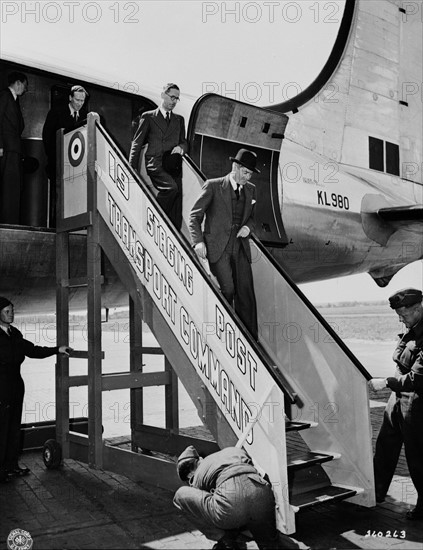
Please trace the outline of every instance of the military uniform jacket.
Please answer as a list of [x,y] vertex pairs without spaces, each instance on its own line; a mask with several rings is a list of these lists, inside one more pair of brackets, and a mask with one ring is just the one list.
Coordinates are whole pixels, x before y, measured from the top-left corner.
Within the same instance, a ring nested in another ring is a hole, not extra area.
[[138,170],[140,155],[143,146],[147,143],[148,145],[145,155],[145,160],[146,168],[152,170],[161,169],[163,153],[170,151],[176,146],[180,146],[186,154],[188,150],[188,146],[185,136],[185,122],[182,116],[172,112],[170,116],[170,123],[168,125],[159,108],[152,111],[148,111],[142,114],[139,125],[132,142],[129,158],[130,165],[136,170]]
[[0,402],[11,402],[15,399],[16,393],[20,388],[23,383],[20,372],[22,363],[26,357],[35,358],[45,358],[56,354],[58,351],[58,347],[44,347],[35,345],[31,342],[23,338],[22,334],[16,327],[11,327],[11,336],[7,335],[4,330],[0,329]]
[[250,458],[244,450],[236,447],[229,447],[208,456],[199,462],[192,481],[192,486],[199,489],[210,492],[230,478],[245,474],[251,475],[261,479]]
[[[193,246],[204,241],[207,247],[207,255],[209,262],[214,263],[218,261],[228,243],[232,229],[232,198],[230,177],[228,175],[220,178],[208,180],[203,185],[201,194],[192,208],[189,223],[189,229]],[[245,200],[244,210],[240,227],[245,225],[249,227],[251,233],[254,229],[254,214],[256,199],[256,186],[248,181],[244,186]],[[245,250],[249,262],[251,262],[251,251],[248,237],[240,239]],[[204,234],[201,229],[201,225],[205,216]]]
[[397,366],[396,376],[387,378],[389,388],[397,393],[406,392],[416,392],[419,396],[423,395],[423,318],[416,326],[411,328],[407,333],[399,335],[400,339],[394,353],[393,358]]

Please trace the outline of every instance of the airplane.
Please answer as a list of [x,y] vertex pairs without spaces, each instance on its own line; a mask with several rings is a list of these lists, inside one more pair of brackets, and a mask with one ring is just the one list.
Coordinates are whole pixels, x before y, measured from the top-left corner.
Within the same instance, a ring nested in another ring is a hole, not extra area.
[[[420,4],[393,0],[346,0],[340,28],[329,58],[317,77],[305,90],[289,100],[263,108],[211,93],[186,103],[185,116],[191,159],[208,179],[228,172],[228,159],[245,146],[258,154],[260,173],[253,179],[260,192],[256,210],[257,226],[256,235],[297,284],[368,272],[379,286],[385,286],[402,267],[423,257],[422,221],[423,211],[423,148],[422,127],[423,37]],[[49,226],[49,188],[44,168],[46,160],[41,139],[42,126],[50,106],[66,97],[71,84],[80,83],[90,91],[88,110],[95,111],[120,148],[128,155],[133,132],[141,113],[160,104],[160,92],[146,88],[133,93],[113,88],[113,74],[103,81],[59,67],[39,59],[22,59],[3,52],[0,59],[0,86],[6,87],[7,73],[18,69],[28,76],[31,91],[20,100],[26,126],[23,141],[25,155],[37,160],[38,169],[25,175],[21,225],[12,226],[0,225],[0,270],[1,292],[13,300],[19,312],[53,312],[55,308],[55,229]],[[105,257],[104,264],[105,289],[103,304],[109,308],[127,304],[127,294]],[[80,259],[84,253],[84,235],[73,235],[71,266],[74,277],[82,276]],[[70,303],[72,309],[84,309],[82,294],[75,290]]]

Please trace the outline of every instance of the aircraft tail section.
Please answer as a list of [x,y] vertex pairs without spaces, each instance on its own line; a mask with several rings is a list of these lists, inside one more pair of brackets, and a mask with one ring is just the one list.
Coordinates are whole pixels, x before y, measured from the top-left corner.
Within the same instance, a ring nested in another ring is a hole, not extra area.
[[423,54],[422,2],[399,2],[395,0],[347,0],[338,37],[328,62],[314,82],[302,93],[290,100],[270,108],[289,114],[289,123],[284,136],[336,162],[360,168],[370,169],[422,183],[423,140],[422,111]]

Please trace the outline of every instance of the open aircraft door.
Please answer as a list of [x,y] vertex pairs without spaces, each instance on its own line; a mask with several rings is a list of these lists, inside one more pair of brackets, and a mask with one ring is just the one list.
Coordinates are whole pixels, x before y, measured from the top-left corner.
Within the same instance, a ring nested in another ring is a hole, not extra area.
[[259,174],[254,174],[253,181],[257,188],[258,194],[256,209],[256,233],[262,243],[271,247],[284,246],[289,242],[283,226],[281,211],[282,194],[279,197],[278,182],[278,173],[279,157],[288,117],[284,114],[265,109],[214,94],[205,94],[194,105],[188,129],[188,136],[191,157],[207,178],[219,177],[229,172],[231,165],[228,157],[235,156],[239,148],[247,148],[257,153]]

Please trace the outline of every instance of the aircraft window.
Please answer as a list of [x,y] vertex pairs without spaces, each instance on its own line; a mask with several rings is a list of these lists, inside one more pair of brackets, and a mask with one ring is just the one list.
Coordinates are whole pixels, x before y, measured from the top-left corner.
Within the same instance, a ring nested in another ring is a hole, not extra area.
[[270,123],[264,123],[263,127],[262,132],[267,134],[269,131],[270,127]]
[[380,171],[384,171],[384,152],[383,141],[377,138],[369,137],[369,167],[376,170]]
[[385,142],[386,152],[386,172],[393,175],[400,175],[399,164],[399,146],[389,142]]
[[395,144],[378,139],[373,137],[369,137],[369,167],[372,169],[388,173],[394,175],[400,175],[399,164],[399,146]]
[[247,121],[247,117],[241,117],[240,123],[240,127],[244,128],[246,125]]

